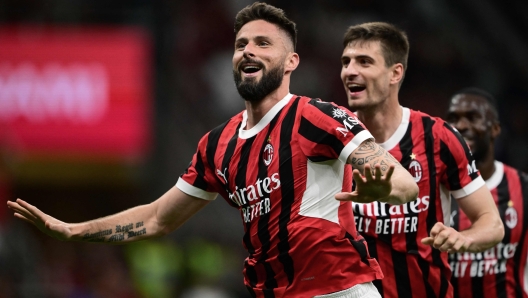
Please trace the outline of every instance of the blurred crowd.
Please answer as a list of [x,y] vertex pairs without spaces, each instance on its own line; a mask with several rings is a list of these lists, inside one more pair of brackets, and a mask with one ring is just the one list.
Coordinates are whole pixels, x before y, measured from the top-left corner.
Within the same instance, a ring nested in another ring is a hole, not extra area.
[[[0,26],[21,26],[28,24],[44,26],[140,26],[148,30],[153,41],[152,78],[154,105],[154,148],[141,163],[129,167],[133,173],[123,182],[99,185],[95,182],[64,184],[20,178],[16,163],[0,148],[0,297],[185,297],[222,298],[247,297],[242,278],[242,265],[246,254],[242,245],[243,230],[239,213],[219,198],[176,232],[162,239],[123,246],[109,246],[93,244],[65,243],[40,235],[37,229],[14,218],[5,207],[5,200],[21,197],[42,207],[45,212],[65,221],[80,221],[107,215],[138,204],[152,201],[172,186],[190,161],[199,139],[203,134],[243,108],[243,103],[233,85],[231,60],[234,40],[233,23],[236,12],[253,1],[244,0],[120,1],[0,0]],[[293,76],[291,92],[316,97],[346,105],[346,97],[339,77],[342,34],[349,25],[369,21],[388,21],[407,31],[411,45],[409,67],[400,94],[402,105],[442,117],[451,95],[463,87],[474,86],[487,90],[497,98],[503,131],[496,147],[497,159],[517,168],[528,171],[528,61],[527,19],[522,14],[528,4],[521,1],[457,1],[449,0],[369,1],[276,0],[267,2],[283,9],[297,24],[299,32],[297,51],[301,61],[297,74]]]

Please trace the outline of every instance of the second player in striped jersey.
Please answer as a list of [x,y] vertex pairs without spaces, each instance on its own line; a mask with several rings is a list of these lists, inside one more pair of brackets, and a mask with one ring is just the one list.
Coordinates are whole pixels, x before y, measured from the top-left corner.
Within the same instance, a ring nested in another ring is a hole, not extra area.
[[[419,187],[418,200],[397,206],[381,202],[354,205],[355,218],[358,229],[368,242],[370,253],[377,258],[386,278],[374,282],[383,297],[417,298],[430,297],[453,297],[453,288],[450,282],[450,271],[446,252],[482,251],[498,243],[503,235],[503,227],[490,193],[479,174],[467,145],[458,133],[441,119],[400,106],[398,94],[407,66],[409,46],[406,34],[391,24],[378,22],[352,26],[345,32],[341,74],[350,107],[373,135],[377,143],[391,153],[413,176]],[[471,220],[472,226],[464,232],[458,232],[449,226],[450,195],[456,198]]]

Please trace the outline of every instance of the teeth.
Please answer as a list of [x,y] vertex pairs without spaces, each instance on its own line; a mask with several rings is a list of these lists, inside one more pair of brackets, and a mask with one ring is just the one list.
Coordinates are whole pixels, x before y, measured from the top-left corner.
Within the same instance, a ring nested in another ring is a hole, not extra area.
[[362,85],[356,84],[349,84],[347,85],[349,88],[358,87],[362,87]]
[[259,70],[260,68],[256,66],[246,66],[242,69],[245,71],[246,70],[254,69]]

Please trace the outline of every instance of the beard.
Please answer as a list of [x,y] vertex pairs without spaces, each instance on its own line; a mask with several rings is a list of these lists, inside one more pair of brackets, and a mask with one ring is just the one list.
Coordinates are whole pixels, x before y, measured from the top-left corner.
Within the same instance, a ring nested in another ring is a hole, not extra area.
[[250,102],[259,102],[272,92],[276,90],[281,85],[284,75],[284,66],[279,66],[272,68],[268,71],[260,64],[263,73],[260,81],[257,81],[257,78],[247,78],[244,80],[242,80],[242,73],[238,70],[233,70],[233,74],[236,87],[238,92],[243,99]]

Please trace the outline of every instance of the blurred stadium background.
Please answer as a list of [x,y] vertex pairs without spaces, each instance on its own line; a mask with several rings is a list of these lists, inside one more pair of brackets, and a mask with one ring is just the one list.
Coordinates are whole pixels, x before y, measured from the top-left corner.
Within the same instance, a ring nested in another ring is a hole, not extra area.
[[[253,2],[245,0],[127,0],[0,0],[0,201],[0,297],[83,297],[247,297],[241,274],[244,254],[241,238],[243,233],[239,215],[219,198],[169,237],[125,246],[112,246],[60,242],[42,235],[34,228],[13,218],[5,206],[5,200],[21,197],[61,220],[75,222],[103,216],[156,199],[173,185],[190,160],[200,136],[244,107],[232,83],[231,66],[234,17],[237,11]],[[497,147],[497,159],[528,171],[528,20],[524,15],[528,8],[528,2],[517,0],[443,0],[373,1],[293,0],[267,2],[282,8],[299,25],[298,50],[302,62],[293,75],[292,92],[346,105],[346,98],[339,78],[342,35],[348,26],[367,21],[391,21],[408,32],[411,45],[409,68],[400,95],[401,104],[438,116],[443,116],[450,95],[463,87],[476,86],[486,89],[498,98],[503,132]]]

